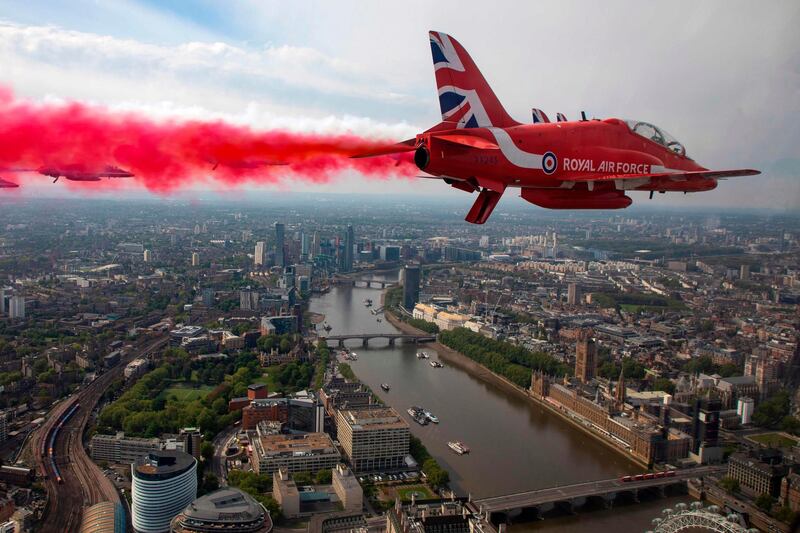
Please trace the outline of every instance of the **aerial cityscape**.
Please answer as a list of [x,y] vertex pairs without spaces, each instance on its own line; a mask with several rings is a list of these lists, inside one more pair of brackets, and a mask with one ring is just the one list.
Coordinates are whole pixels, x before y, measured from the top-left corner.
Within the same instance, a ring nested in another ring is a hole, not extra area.
[[24,8],[0,1],[0,294],[0,533],[470,533],[585,532],[792,532],[800,530],[800,131],[790,113],[800,108],[796,73],[800,5],[779,1],[764,6],[735,1],[669,6],[622,1],[600,7],[586,2],[507,3],[488,10],[480,2],[413,2],[402,10],[366,3],[75,1],[74,5],[32,0]]

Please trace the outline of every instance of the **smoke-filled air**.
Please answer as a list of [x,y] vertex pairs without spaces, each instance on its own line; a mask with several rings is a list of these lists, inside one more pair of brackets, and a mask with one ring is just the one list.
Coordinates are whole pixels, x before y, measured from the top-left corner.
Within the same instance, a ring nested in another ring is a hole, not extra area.
[[[372,177],[411,176],[417,171],[409,154],[352,160],[351,155],[379,150],[393,141],[372,139],[345,132],[340,135],[309,134],[280,130],[259,130],[222,121],[159,120],[134,112],[118,112],[77,102],[53,103],[32,102],[15,97],[10,89],[0,87],[0,176],[20,184],[42,179],[48,168],[93,173],[110,169],[132,173],[125,183],[136,183],[153,192],[168,193],[199,184],[228,187],[250,184],[273,184],[297,180],[319,183],[330,182],[340,171],[351,169]],[[114,180],[102,179],[93,183],[102,187]]]

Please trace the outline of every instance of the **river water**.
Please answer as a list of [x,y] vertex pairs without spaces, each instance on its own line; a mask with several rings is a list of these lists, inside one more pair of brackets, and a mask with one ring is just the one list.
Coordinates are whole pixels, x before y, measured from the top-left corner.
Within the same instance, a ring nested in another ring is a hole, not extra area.
[[[409,423],[413,434],[420,438],[432,455],[450,472],[452,488],[460,495],[472,494],[476,498],[501,495],[564,484],[608,478],[641,471],[640,467],[532,403],[504,389],[475,377],[455,365],[437,369],[416,357],[417,349],[424,349],[435,361],[438,357],[432,348],[399,343],[391,348],[385,340],[375,340],[365,349],[358,341],[348,342],[348,346],[358,354],[358,360],[349,362],[357,376],[400,413]],[[326,294],[314,297],[311,302],[311,310],[325,315],[333,335],[399,331],[383,319],[379,322],[363,302],[369,297],[379,307],[381,290],[339,285]],[[542,529],[557,531],[586,531],[590,518],[592,531],[598,525],[615,527],[619,531],[644,531],[662,507],[678,503],[670,499],[626,508],[624,521],[617,524],[621,513],[602,511],[513,526],[513,530]],[[421,426],[412,420],[406,411],[412,405],[424,406],[439,418],[441,423]],[[458,456],[448,448],[447,441],[462,440],[471,450],[470,455]],[[390,383],[391,389],[388,393],[381,390],[380,383]]]

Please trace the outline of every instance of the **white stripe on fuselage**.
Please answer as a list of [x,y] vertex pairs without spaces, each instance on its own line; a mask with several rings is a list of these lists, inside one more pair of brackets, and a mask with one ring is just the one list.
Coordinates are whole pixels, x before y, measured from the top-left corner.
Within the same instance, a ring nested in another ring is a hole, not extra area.
[[488,127],[487,129],[494,137],[503,155],[514,165],[521,168],[534,169],[542,169],[542,163],[543,155],[526,152],[518,148],[511,137],[504,129],[493,127]]

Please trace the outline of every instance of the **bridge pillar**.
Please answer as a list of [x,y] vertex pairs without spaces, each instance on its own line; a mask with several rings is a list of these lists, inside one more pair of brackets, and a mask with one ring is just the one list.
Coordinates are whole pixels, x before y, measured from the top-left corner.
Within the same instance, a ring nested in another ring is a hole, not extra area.
[[638,495],[638,489],[633,489],[633,498],[636,503],[640,503],[640,501]]
[[658,487],[659,495],[661,498],[665,498],[666,496],[666,486],[664,485],[662,485]]
[[362,341],[362,346],[366,348],[367,346],[368,348],[368,338],[364,337]]
[[367,280],[366,282],[366,286],[367,288],[371,288],[371,281]]
[[613,506],[614,499],[616,498],[616,493],[608,493],[610,494],[606,494],[602,495],[603,503],[605,508],[610,510]]
[[343,348],[345,346],[344,343],[344,339],[340,339],[339,341],[338,339],[338,346],[339,348]]
[[389,340],[389,346],[394,346],[395,344],[396,339],[392,337],[390,337]]

